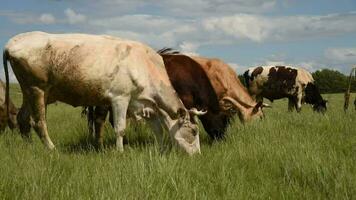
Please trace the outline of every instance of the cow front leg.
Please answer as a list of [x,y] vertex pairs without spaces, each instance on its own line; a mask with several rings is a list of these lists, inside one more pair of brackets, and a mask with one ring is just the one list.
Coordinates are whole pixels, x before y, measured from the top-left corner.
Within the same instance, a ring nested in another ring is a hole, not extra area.
[[296,105],[295,99],[293,97],[289,97],[288,100],[288,110],[289,112],[293,112],[294,108]]
[[46,116],[45,118],[46,111],[45,96],[44,91],[36,87],[32,87],[30,90],[30,97],[29,101],[31,106],[31,114],[33,118],[34,122],[34,128],[41,140],[49,149],[54,149],[55,147],[50,138],[48,134],[48,131],[46,121]]
[[296,103],[295,106],[298,113],[301,111],[302,102],[303,96],[302,91],[299,91],[296,99]]
[[127,111],[130,99],[130,97],[125,97],[121,96],[113,99],[112,102],[113,119],[115,134],[116,132],[116,147],[118,151],[123,152],[123,141],[124,131],[126,127],[126,121]]

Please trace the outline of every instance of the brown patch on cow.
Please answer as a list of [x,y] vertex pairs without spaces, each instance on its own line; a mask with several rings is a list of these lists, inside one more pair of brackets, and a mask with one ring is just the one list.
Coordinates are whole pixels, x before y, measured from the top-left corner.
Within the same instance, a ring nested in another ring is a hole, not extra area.
[[[115,48],[115,49],[118,54],[118,56],[119,60],[123,60],[130,55],[130,50],[131,52],[132,47],[128,45],[117,45]],[[125,50],[122,50],[123,49]]]
[[[82,45],[76,45],[72,47],[69,51],[63,50],[57,50],[61,48],[55,48],[55,46],[50,45],[45,48],[49,51],[49,55],[48,59],[52,66],[51,70],[48,74],[48,79],[53,85],[45,91],[49,92],[47,103],[51,103],[57,100],[67,103],[73,106],[79,106],[84,103],[87,105],[95,105],[95,102],[101,102],[105,104],[108,103],[108,100],[103,98],[102,93],[103,90],[98,83],[94,80],[86,80],[84,75],[81,70],[79,66],[85,56],[85,51],[81,51]],[[117,73],[118,66],[113,70],[113,74]],[[76,84],[79,82],[83,83],[85,84]]]
[[298,73],[297,69],[295,69],[283,66],[278,66],[270,68],[267,81],[265,85],[264,83],[264,88],[262,94],[265,98],[272,100],[274,99],[278,99],[294,95],[297,91],[297,89],[295,86],[297,74]]
[[251,74],[251,78],[250,76],[251,81],[253,81],[253,79],[257,76],[262,73],[263,69],[261,66],[256,68],[255,68]]

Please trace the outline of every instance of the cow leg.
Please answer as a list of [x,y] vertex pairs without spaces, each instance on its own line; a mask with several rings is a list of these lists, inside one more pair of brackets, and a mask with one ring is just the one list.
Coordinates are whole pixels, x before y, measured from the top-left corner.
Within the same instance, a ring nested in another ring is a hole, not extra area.
[[295,106],[296,106],[296,102],[294,98],[293,97],[289,97],[288,100],[288,111],[291,112],[293,111]]
[[31,125],[30,120],[31,122],[30,110],[29,105],[23,105],[20,109],[18,115],[17,114],[17,119],[21,135],[24,139],[31,140],[31,135],[30,133],[31,129]]
[[296,100],[295,107],[298,113],[299,112],[301,111],[302,101],[302,92],[299,92]]
[[18,123],[20,131],[22,137],[28,141],[31,141],[31,133],[30,135],[31,127],[31,110],[27,95],[24,91],[23,93],[23,102],[21,107],[18,113],[17,118]]
[[54,149],[55,147],[50,138],[48,134],[48,131],[46,122],[46,118],[45,116],[46,112],[45,95],[44,91],[36,87],[32,87],[29,94],[31,95],[29,99],[30,100],[31,110],[31,114],[33,118],[34,122],[34,128],[41,140],[49,149]]
[[125,97],[119,96],[112,100],[113,119],[114,127],[115,132],[117,137],[116,143],[116,147],[118,151],[123,152],[123,141],[124,131],[126,127],[126,119],[127,111],[130,99],[130,97]]
[[[87,109],[86,112],[88,124],[89,134],[92,138],[95,138],[95,134],[94,131],[95,133],[93,122],[94,119],[95,121],[94,112],[94,107],[92,106],[87,106],[89,107],[84,107],[84,109]],[[86,111],[84,110],[83,110],[82,113]]]
[[109,108],[105,106],[96,106],[95,109],[95,115],[94,113],[95,119],[95,138],[96,144],[98,148],[102,148],[103,146],[103,127],[105,123],[106,117],[109,110]]

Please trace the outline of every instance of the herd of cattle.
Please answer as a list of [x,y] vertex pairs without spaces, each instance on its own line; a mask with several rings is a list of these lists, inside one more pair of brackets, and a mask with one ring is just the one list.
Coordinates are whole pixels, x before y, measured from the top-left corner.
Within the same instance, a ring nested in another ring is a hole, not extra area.
[[[55,147],[49,136],[45,117],[47,105],[59,101],[75,106],[82,106],[86,108],[90,131],[94,133],[98,145],[103,146],[102,128],[108,114],[116,135],[116,146],[119,151],[123,151],[123,139],[127,117],[139,121],[143,119],[151,126],[161,146],[163,141],[163,128],[169,132],[172,143],[191,155],[200,152],[200,145],[197,118],[199,118],[206,131],[213,140],[223,138],[230,119],[236,114],[242,122],[263,118],[263,108],[269,106],[262,102],[263,98],[271,100],[285,98],[289,100],[288,110],[295,108],[299,112],[304,102],[312,105],[316,112],[326,112],[326,102],[321,96],[310,73],[302,69],[289,66],[261,66],[249,69],[244,73],[247,89],[240,82],[234,70],[221,60],[181,54],[170,49],[163,49],[157,52],[142,43],[105,35],[69,34],[50,34],[42,32],[29,32],[13,36],[5,46],[3,57],[6,81],[6,88],[1,81],[0,94],[0,131],[4,130],[7,123],[10,128],[19,128],[21,135],[25,138],[30,138],[30,129],[34,129],[43,143],[51,150]],[[9,99],[8,61],[9,62],[22,90],[23,102],[19,111]]]

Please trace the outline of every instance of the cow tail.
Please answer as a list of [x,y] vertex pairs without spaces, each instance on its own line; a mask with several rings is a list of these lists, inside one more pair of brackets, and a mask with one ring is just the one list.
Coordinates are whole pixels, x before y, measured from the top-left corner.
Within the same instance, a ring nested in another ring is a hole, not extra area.
[[6,85],[5,96],[6,112],[7,112],[6,115],[9,121],[9,92],[10,92],[9,89],[10,89],[9,86],[9,80],[8,65],[8,61],[7,63],[9,55],[7,50],[5,49],[3,52],[3,63],[5,75]]

